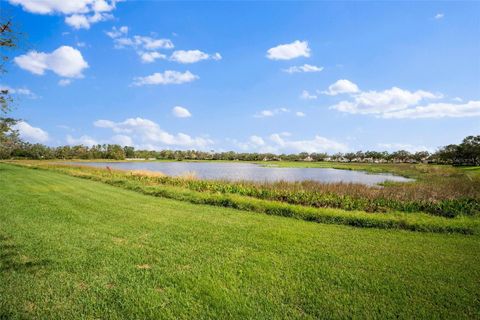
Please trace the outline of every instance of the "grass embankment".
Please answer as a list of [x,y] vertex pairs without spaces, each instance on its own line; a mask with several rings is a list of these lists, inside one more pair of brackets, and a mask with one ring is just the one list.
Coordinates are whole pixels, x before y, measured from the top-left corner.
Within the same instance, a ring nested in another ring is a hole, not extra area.
[[480,237],[473,235],[418,233],[392,230],[366,229],[319,224],[273,216],[254,214],[245,211],[200,205],[149,196],[101,183],[77,178],[55,172],[0,164],[0,319],[31,319],[164,319],[329,318],[429,318],[470,319],[479,317]]
[[262,162],[256,163],[266,166],[293,167],[332,168],[347,170],[360,170],[375,173],[383,173],[387,172],[416,179],[413,183],[395,183],[387,182],[383,184],[384,188],[370,187],[360,184],[354,184],[336,183],[324,184],[312,181],[308,181],[293,183],[263,183],[216,181],[189,181],[167,177],[158,180],[159,183],[187,188],[196,191],[205,191],[238,194],[263,199],[321,208],[337,208],[347,210],[357,210],[371,212],[386,212],[390,211],[411,212],[423,212],[429,214],[447,217],[453,217],[461,215],[471,216],[480,215],[480,175],[476,174],[475,168],[458,169],[450,166],[417,164],[378,164],[319,162]]
[[[470,234],[480,232],[480,225],[479,220],[473,217],[458,216],[454,218],[447,218],[434,216],[419,212],[412,213],[398,212],[390,212],[379,214],[374,214],[356,210],[349,211],[332,208],[320,208],[288,203],[288,201],[273,201],[267,197],[268,193],[262,191],[257,194],[249,194],[245,196],[250,189],[234,184],[184,179],[153,176],[141,174],[135,174],[125,171],[79,166],[51,164],[39,161],[16,163],[36,168],[51,170],[78,177],[99,181],[120,187],[150,195],[185,201],[196,204],[206,204],[258,212],[273,215],[285,216],[310,221],[334,224],[342,224],[360,227],[369,227],[391,229],[400,229],[430,232],[454,232]],[[290,191],[293,197],[298,197],[295,193]],[[212,188],[204,188],[205,185]],[[273,188],[272,192],[276,192]]]

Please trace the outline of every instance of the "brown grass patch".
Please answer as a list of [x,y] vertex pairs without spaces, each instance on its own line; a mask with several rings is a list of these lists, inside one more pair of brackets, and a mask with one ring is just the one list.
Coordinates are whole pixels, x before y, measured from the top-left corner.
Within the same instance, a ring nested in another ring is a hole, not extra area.
[[187,171],[176,177],[185,180],[198,180],[198,177],[196,172],[194,171]]
[[85,282],[81,282],[78,284],[78,288],[81,290],[85,290],[89,288],[88,284],[84,283]]
[[36,305],[32,302],[28,301],[28,303],[27,301],[24,308],[27,313],[31,313],[36,309]]
[[119,245],[124,244],[126,244],[124,243],[128,240],[122,238],[114,237],[112,239],[114,243]]
[[132,170],[128,172],[131,174],[129,175],[140,177],[162,177],[166,176],[164,173],[160,172],[145,170]]

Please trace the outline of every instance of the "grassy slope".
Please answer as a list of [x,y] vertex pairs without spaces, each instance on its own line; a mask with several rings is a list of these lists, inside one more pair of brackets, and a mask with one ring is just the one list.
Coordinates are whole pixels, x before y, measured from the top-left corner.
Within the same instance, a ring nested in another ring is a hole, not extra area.
[[197,205],[147,196],[99,183],[50,172],[0,165],[0,318],[36,317],[41,318],[130,318],[273,318],[392,317],[413,318],[472,318],[480,316],[478,283],[480,279],[479,250],[480,240],[479,236],[447,235],[356,228],[318,224],[221,208]]
[[[126,171],[97,168],[85,166],[59,165],[41,161],[21,161],[13,164],[44,170],[50,170],[76,177],[94,180],[153,196],[189,202],[195,204],[205,204],[251,211],[273,215],[286,216],[309,221],[334,224],[341,224],[359,227],[371,227],[389,229],[400,229],[416,231],[448,233],[453,232],[468,234],[480,234],[480,220],[475,217],[458,216],[454,218],[448,218],[417,212],[368,213],[360,210],[349,211],[332,208],[317,208],[268,200],[227,192],[207,191],[209,190],[198,191],[194,188],[190,189],[182,183],[202,183],[198,180],[183,180],[173,179],[181,185],[170,185],[161,183],[154,177],[142,175],[133,175]],[[227,186],[226,190],[231,190]]]

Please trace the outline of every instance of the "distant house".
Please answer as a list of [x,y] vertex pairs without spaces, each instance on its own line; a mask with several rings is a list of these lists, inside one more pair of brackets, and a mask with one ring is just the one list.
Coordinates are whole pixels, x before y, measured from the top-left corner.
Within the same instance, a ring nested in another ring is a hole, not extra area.
[[303,159],[303,161],[310,162],[315,160],[309,155],[308,157],[307,155],[307,157]]

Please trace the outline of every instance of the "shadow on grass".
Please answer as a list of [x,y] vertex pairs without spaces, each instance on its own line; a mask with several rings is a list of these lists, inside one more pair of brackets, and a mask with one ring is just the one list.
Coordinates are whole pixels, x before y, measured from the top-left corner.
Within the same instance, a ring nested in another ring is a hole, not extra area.
[[0,272],[15,271],[24,271],[33,272],[47,265],[50,261],[45,259],[37,260],[31,259],[27,257],[20,254],[19,247],[13,243],[13,238],[0,234]]

